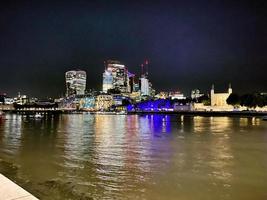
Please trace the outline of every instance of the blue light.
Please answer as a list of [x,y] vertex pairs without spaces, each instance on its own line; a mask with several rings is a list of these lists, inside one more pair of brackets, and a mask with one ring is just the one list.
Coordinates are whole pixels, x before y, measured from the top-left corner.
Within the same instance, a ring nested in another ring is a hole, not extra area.
[[128,105],[127,108],[128,111],[161,111],[166,111],[170,109],[173,109],[173,107],[170,100],[168,99],[160,99],[156,100],[150,100],[137,103],[132,105]]

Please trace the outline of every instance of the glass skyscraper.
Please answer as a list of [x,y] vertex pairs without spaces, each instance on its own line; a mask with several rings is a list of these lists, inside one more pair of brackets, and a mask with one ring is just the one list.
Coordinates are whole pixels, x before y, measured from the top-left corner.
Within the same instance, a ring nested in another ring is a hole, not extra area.
[[81,95],[85,94],[86,84],[86,72],[81,70],[72,70],[65,73],[66,83],[66,96],[76,95]]

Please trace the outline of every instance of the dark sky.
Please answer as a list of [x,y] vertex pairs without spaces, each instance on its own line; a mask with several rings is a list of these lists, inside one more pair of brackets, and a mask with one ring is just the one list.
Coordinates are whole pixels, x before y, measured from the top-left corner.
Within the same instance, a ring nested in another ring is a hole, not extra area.
[[44,97],[49,96],[57,97],[65,92],[64,74],[66,70],[79,68],[87,71],[87,88],[101,89],[103,66],[103,61],[112,58],[118,59],[128,66],[129,70],[139,75],[140,71],[140,65],[146,57],[150,60],[149,72],[150,78],[156,90],[180,90],[185,93],[189,93],[191,89],[198,88],[205,92],[209,89],[213,82],[219,91],[226,89],[229,82],[233,84],[233,90],[240,93],[259,91],[267,91],[267,5],[266,1],[255,0],[251,1],[202,1],[198,0],[192,1],[121,1],[110,0],[106,1],[58,1],[39,3],[42,1],[7,1],[0,6],[0,92],[7,92],[11,97],[19,92],[34,96]]

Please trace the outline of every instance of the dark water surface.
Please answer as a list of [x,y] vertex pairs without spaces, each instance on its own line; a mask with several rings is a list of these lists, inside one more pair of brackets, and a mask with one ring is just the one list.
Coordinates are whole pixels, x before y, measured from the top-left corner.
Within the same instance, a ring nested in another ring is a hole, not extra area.
[[230,199],[251,199],[262,200],[267,199],[267,123],[259,118],[219,117],[208,117],[149,115],[140,116],[134,115],[106,115],[74,114],[72,115],[61,115],[39,120],[22,117],[21,115],[6,115],[6,119],[0,121],[0,173],[2,173],[41,199],[157,199],[199,200]]

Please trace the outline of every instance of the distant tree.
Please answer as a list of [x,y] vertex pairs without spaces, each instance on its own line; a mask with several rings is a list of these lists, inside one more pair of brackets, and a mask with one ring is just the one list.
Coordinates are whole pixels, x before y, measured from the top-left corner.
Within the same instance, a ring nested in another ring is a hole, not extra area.
[[259,107],[263,107],[267,105],[267,96],[259,94],[245,94],[240,97],[240,105],[252,108],[254,108],[258,106]]
[[257,106],[262,107],[266,106],[265,105],[265,97],[263,95],[259,94],[255,94],[254,96],[255,100],[254,100]]
[[246,95],[242,95],[240,98],[240,104],[241,106],[245,106],[250,108],[254,108],[258,105],[257,104],[256,100],[255,95],[251,94],[244,94]]
[[264,106],[267,106],[267,95],[264,95]]
[[202,103],[206,106],[210,105],[211,104],[210,97],[208,95],[204,95],[200,97],[197,99],[197,102]]
[[130,104],[132,103],[128,100],[130,99],[122,99],[122,106],[126,106]]
[[176,99],[169,99],[172,105],[175,103],[179,103],[180,104],[185,105],[191,102],[192,100],[189,98],[184,99],[180,99],[174,98]]
[[108,89],[107,92],[109,94],[121,94],[121,91],[117,88],[113,89]]
[[227,99],[226,102],[227,100],[227,104],[235,106],[240,104],[240,98],[238,94],[233,93],[231,94],[230,95]]

